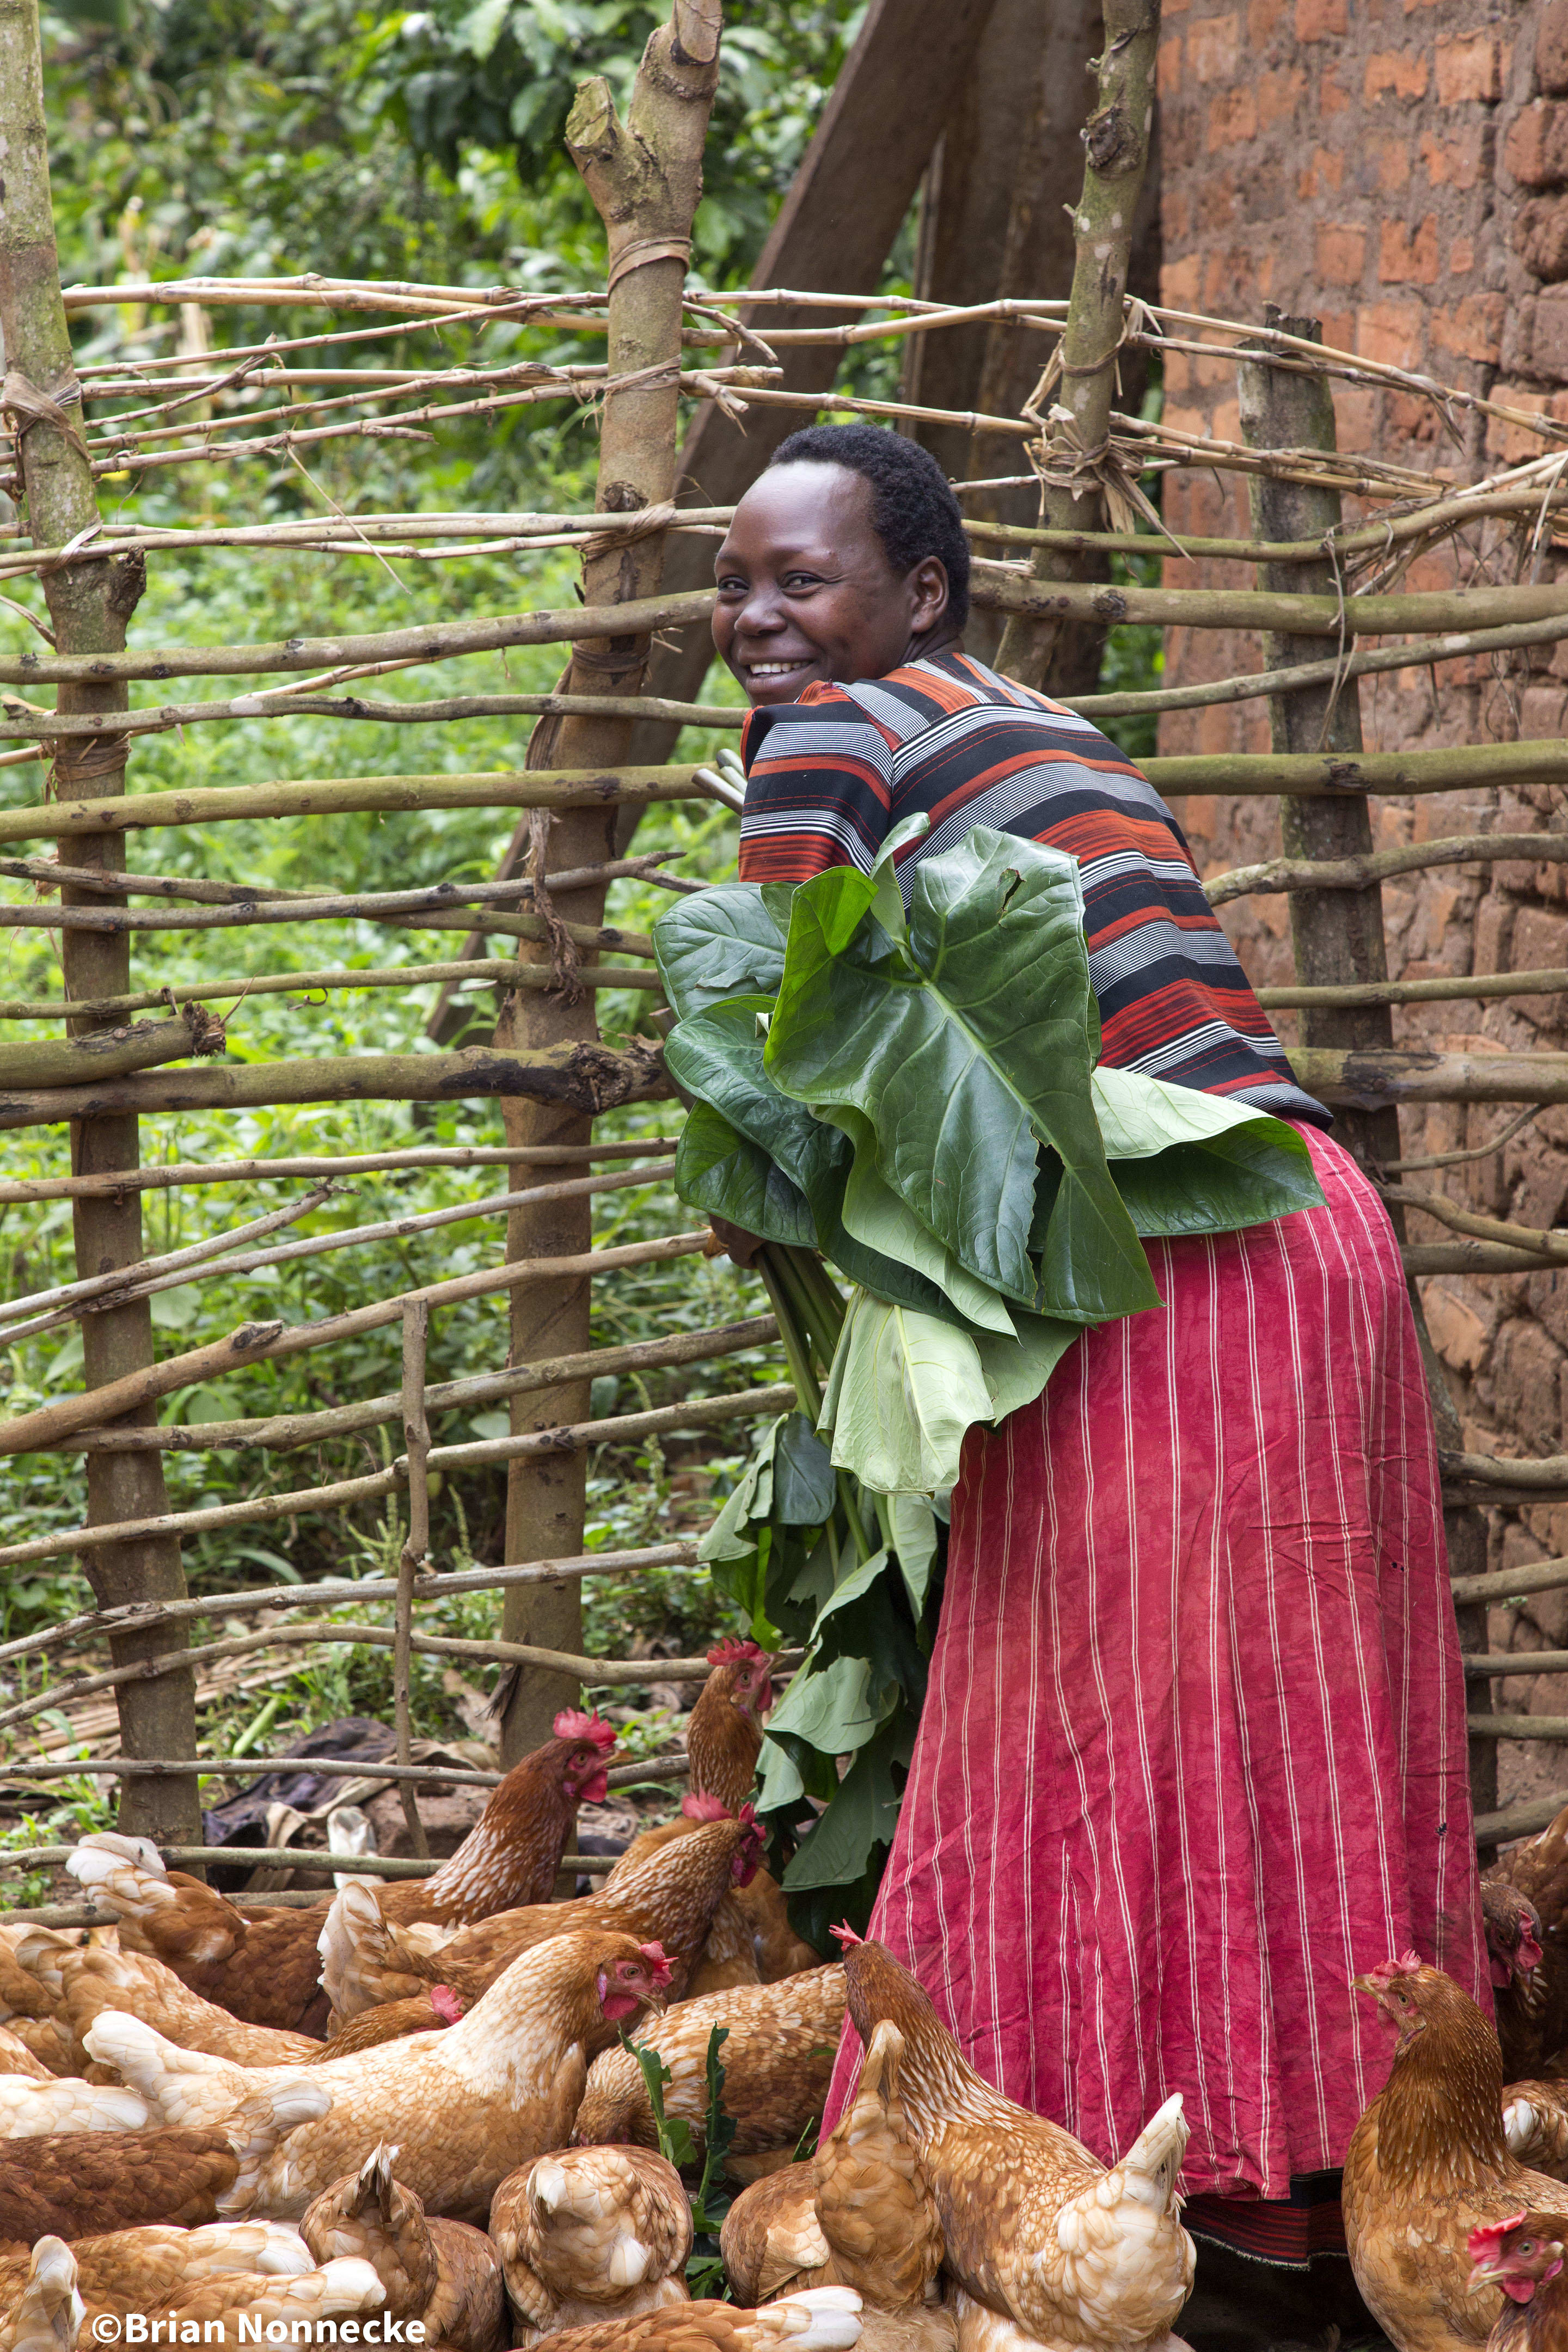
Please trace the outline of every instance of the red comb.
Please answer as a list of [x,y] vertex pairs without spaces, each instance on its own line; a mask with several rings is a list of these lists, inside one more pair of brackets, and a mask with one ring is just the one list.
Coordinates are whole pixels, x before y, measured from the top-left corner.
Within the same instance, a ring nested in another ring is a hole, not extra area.
[[862,1944],[865,1939],[858,1934],[848,1923],[845,1922],[830,1928],[829,1932],[846,1948]]
[[673,1972],[672,1965],[658,1941],[639,1945],[639,1951],[653,1969],[656,1984],[661,1987],[670,1981]]
[[444,2024],[450,2025],[458,2021],[464,2014],[464,2005],[460,1994],[452,1987],[443,1984],[436,1984],[430,1989],[429,1999],[432,2009]]
[[1389,1958],[1377,1964],[1369,1973],[1372,1979],[1385,1985],[1397,1977],[1410,1975],[1418,1971],[1422,1965],[1419,1957],[1413,1949],[1400,1957]]
[[563,1709],[554,1718],[552,1727],[556,1738],[571,1740],[589,1740],[605,1752],[614,1746],[616,1738],[616,1727],[595,1714],[579,1710]]
[[1525,1973],[1531,1973],[1541,1965],[1543,1958],[1542,1948],[1529,1920],[1525,1919],[1521,1924],[1519,1936],[1515,1950],[1515,1960],[1519,1969]]
[[1496,2223],[1479,2225],[1469,2232],[1467,2242],[1467,2249],[1473,2265],[1500,2252],[1503,2240],[1526,2220],[1526,2208]]
[[754,1640],[730,1635],[707,1653],[708,1663],[713,1666],[733,1663],[764,1660],[768,1655]]
[[729,1810],[716,1796],[700,1792],[689,1792],[682,1801],[680,1810],[683,1816],[693,1821],[708,1822],[729,1818]]

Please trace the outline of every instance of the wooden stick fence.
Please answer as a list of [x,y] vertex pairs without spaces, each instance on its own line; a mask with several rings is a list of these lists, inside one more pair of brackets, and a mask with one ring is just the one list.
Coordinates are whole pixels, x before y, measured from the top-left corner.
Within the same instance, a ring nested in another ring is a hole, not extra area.
[[[1120,625],[1240,631],[1264,639],[1260,670],[1192,686],[1062,698],[1098,719],[1268,700],[1272,751],[1147,761],[1161,791],[1284,796],[1288,855],[1212,878],[1211,904],[1284,894],[1297,931],[1297,984],[1259,992],[1307,1022],[1291,1063],[1307,1090],[1344,1110],[1389,1177],[1475,1153],[1400,1159],[1396,1105],[1568,1103],[1568,1055],[1432,1053],[1394,1046],[1389,1007],[1560,993],[1568,971],[1386,980],[1376,892],[1400,875],[1568,859],[1568,835],[1481,833],[1373,851],[1370,798],[1568,781],[1568,747],[1555,739],[1390,753],[1362,748],[1356,680],[1461,659],[1514,665],[1568,635],[1568,585],[1501,578],[1568,541],[1563,422],[1320,343],[1307,321],[1237,322],[1128,302],[1098,262],[1070,300],[944,306],[779,289],[690,296],[681,268],[719,46],[714,10],[679,0],[656,67],[638,80],[628,129],[595,97],[574,114],[567,139],[608,228],[609,289],[566,295],[317,278],[191,279],[59,290],[38,186],[0,236],[26,236],[33,276],[1,320],[10,364],[47,404],[9,404],[26,524],[0,546],[0,582],[38,586],[50,616],[0,661],[0,740],[54,761],[56,791],[0,813],[0,845],[55,842],[58,856],[0,858],[0,875],[58,899],[0,903],[0,930],[51,932],[68,961],[65,992],[0,1002],[0,1020],[68,1024],[59,1047],[0,1046],[0,1128],[73,1123],[73,1173],[0,1183],[0,1207],[70,1201],[81,1224],[78,1277],[0,1306],[0,1344],[76,1322],[91,1349],[85,1390],[0,1423],[0,1453],[82,1453],[93,1475],[87,1524],[0,1548],[0,1568],[79,1558],[106,1606],[0,1648],[0,1663],[107,1645],[110,1664],[39,1685],[0,1712],[0,1730],[98,1689],[119,1693],[124,1758],[0,1766],[0,1775],[119,1777],[125,1821],[196,1864],[217,1856],[195,1843],[196,1776],[279,1769],[279,1760],[195,1757],[190,1677],[203,1662],[266,1647],[388,1646],[393,1652],[397,1784],[418,1841],[417,1787],[494,1779],[412,1764],[411,1660],[423,1654],[520,1668],[508,1752],[580,1681],[620,1689],[701,1673],[703,1661],[589,1659],[573,1631],[583,1580],[690,1564],[690,1544],[587,1554],[580,1491],[557,1475],[596,1445],[628,1445],[787,1409],[793,1389],[762,1384],[594,1417],[584,1384],[597,1374],[682,1373],[775,1342],[771,1316],[628,1346],[589,1346],[588,1282],[690,1259],[711,1245],[696,1232],[595,1251],[585,1222],[593,1197],[667,1179],[669,1138],[595,1145],[592,1117],[669,1094],[654,1045],[598,1042],[596,994],[658,995],[649,939],[604,921],[604,890],[618,878],[694,887],[626,850],[625,821],[643,808],[713,800],[697,766],[631,762],[633,719],[732,730],[742,712],[641,692],[653,632],[706,628],[712,594],[659,591],[668,533],[721,534],[731,509],[673,502],[680,401],[958,425],[1011,439],[1046,488],[1041,527],[973,520],[972,538],[1018,560],[975,560],[973,603],[1005,618],[1017,665]],[[396,512],[159,530],[98,516],[94,476],[269,459],[282,451],[588,395],[599,404],[605,458],[594,512]],[[246,645],[125,646],[136,565],[207,549],[426,562],[579,551],[586,602],[418,626]],[[533,853],[493,882],[314,894],[125,870],[127,835],[170,826],[460,809],[519,812]],[[131,740],[177,727],[322,717],[391,726],[529,715],[540,721],[522,770],[273,781],[123,794]],[[191,1034],[166,1021],[108,1038],[136,1013],[283,994],[425,986],[495,988],[508,1005],[491,1047],[187,1067]],[[299,1326],[263,1320],[156,1360],[146,1304],[162,1291],[505,1215],[503,1262]],[[1002,417],[780,386],[777,349],[900,342],[984,318],[1040,340],[1041,367],[1065,360],[1081,431],[1029,412]],[[493,1098],[506,1113],[507,1146],[138,1166],[135,1121],[199,1109]],[[202,1243],[149,1256],[135,1213],[143,1192],[493,1165],[522,1171],[510,1189],[445,1209],[251,1248],[325,1200],[320,1186]],[[408,1497],[398,1575],[192,1598],[178,1570],[178,1540]],[[453,961],[267,971],[139,991],[129,983],[132,936],[332,922],[463,931],[474,946]],[[1540,453],[1473,482],[1339,450],[1321,422],[1331,381],[1394,390],[1536,436]],[[176,1391],[398,1327],[402,1386],[305,1412],[160,1426],[153,1409]],[[402,1421],[403,1450],[379,1469],[223,1506],[164,1508],[162,1456],[244,1446],[265,1455],[361,1436]],[[1118,414],[1110,404],[1116,334],[1125,345],[1187,352],[1241,370],[1245,439],[1225,444]],[[276,343],[131,356],[73,372],[65,319],[127,302],[296,313]],[[1409,1273],[1521,1274],[1568,1263],[1568,1235],[1474,1214],[1442,1193],[1389,1181],[1391,1210],[1424,1215],[1451,1238],[1402,1243]],[[429,1573],[431,1478],[505,1463],[510,1486],[505,1565]],[[1568,1565],[1486,1574],[1449,1525],[1472,1680],[1568,1669],[1568,1654],[1486,1649],[1483,1603],[1568,1586]],[[568,670],[554,693],[359,694],[366,678],[534,646],[564,647]],[[1250,538],[1171,538],[1138,483],[1195,463],[1249,481]],[[513,1302],[507,1369],[432,1382],[424,1365],[432,1313],[489,1296]],[[1445,1440],[1444,1475],[1454,1505],[1568,1495],[1568,1460],[1490,1462]],[[1254,565],[1259,585],[1198,589],[1096,577],[1109,558],[1155,553]],[[1493,579],[1435,593],[1399,586],[1414,557],[1483,530]],[[422,1631],[417,1612],[459,1591],[506,1595],[503,1637],[481,1642]],[[479,328],[597,337],[604,355],[563,366],[482,346]],[[436,331],[476,338],[459,363],[379,366],[376,343]],[[35,60],[0,92],[0,131],[18,153],[42,118]],[[508,1437],[435,1445],[432,1419],[500,1402],[513,1414]],[[210,701],[129,703],[132,685],[209,677],[272,681]],[[1475,1716],[1473,1739],[1568,1738],[1568,1717]],[[186,1648],[192,1622],[254,1614],[266,1625]],[[1483,1843],[1540,1823],[1482,1801]],[[393,1622],[285,1618],[386,1602]],[[650,1163],[548,1181],[559,1169],[642,1153]],[[1139,89],[1149,61],[1132,41],[1113,74]],[[551,1399],[558,1425],[525,1426],[527,1398]],[[517,943],[505,960],[475,953],[487,936]]]

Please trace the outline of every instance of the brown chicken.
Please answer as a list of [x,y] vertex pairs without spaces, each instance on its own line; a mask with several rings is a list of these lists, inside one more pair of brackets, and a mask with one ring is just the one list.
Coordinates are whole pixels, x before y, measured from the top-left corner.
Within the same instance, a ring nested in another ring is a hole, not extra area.
[[32,2249],[27,2283],[14,2305],[0,2317],[0,2352],[71,2352],[86,2319],[85,2306],[77,2287],[77,2264],[69,2248],[56,2237],[46,2236]]
[[1494,2225],[1483,2225],[1471,2232],[1468,2249],[1472,2262],[1471,2287],[1496,2286],[1507,2299],[1488,2339],[1487,2352],[1568,2352],[1568,2273],[1564,2269],[1565,2243],[1568,2240],[1568,2214],[1526,2209]]
[[897,2086],[903,2039],[890,2021],[878,2026],[839,2124],[809,2163],[793,2165],[744,2190],[725,2218],[720,2242],[727,2271],[741,2300],[752,2303],[806,2287],[835,2283],[854,2286],[864,2298],[863,2352],[952,2352],[957,2339],[953,2314],[941,2302],[938,2280],[944,2250],[932,2192],[908,2128]]
[[178,2049],[139,2021],[105,2011],[88,2032],[92,2052],[132,2081],[168,2122],[200,2126],[222,2122],[249,2095],[267,2093],[277,2102],[307,2086],[331,2104],[259,2162],[243,2166],[224,2210],[292,2220],[382,2140],[400,2145],[402,2178],[433,2212],[483,2223],[493,2192],[507,2173],[546,2148],[564,2144],[586,2080],[588,2042],[597,2033],[612,2033],[647,2006],[662,2007],[669,1970],[658,1946],[604,1933],[563,1935],[522,1955],[458,2024],[309,2066],[249,2072],[214,2056]]
[[[81,1841],[66,1865],[96,1899],[118,1914],[122,1947],[153,1953],[193,1990],[248,2023],[323,2033],[328,2020],[318,1943],[331,1901],[299,1909],[239,1907],[181,1872],[166,1872],[150,1842],[105,1832]],[[455,1927],[519,1904],[542,1902],[551,1891],[580,1801],[602,1801],[615,1728],[595,1717],[564,1709],[555,1719],[556,1738],[518,1763],[491,1793],[480,1819],[455,1853],[431,1877],[402,1881],[377,1890],[385,1917],[400,1925],[424,1919]]]
[[749,1878],[761,1848],[761,1833],[751,1820],[724,1818],[655,1853],[640,1869],[597,1893],[563,1904],[538,1903],[452,1932],[424,1925],[396,1930],[353,1884],[341,1890],[322,1933],[323,1980],[336,2017],[347,2020],[379,2002],[408,1999],[437,1980],[449,1984],[466,2004],[473,2004],[516,1956],[542,1941],[575,1929],[630,1934],[639,1942],[658,1941],[671,1965],[671,1998],[679,1998],[724,1888]]
[[1129,2347],[1161,2347],[1190,2290],[1195,2252],[1178,2219],[1176,2179],[1187,2136],[1179,2093],[1166,2101],[1124,2156],[1109,2170],[1065,2130],[1008,2102],[970,2068],[924,1991],[879,1943],[861,1940],[841,1928],[850,2019],[868,2048],[880,2023],[891,2021],[903,2039],[898,2084],[907,2127],[935,2198],[964,2352],[1001,2352],[1022,2343]]
[[1521,2081],[1509,2084],[1502,2093],[1504,2135],[1510,2154],[1525,2167],[1562,2181],[1568,2180],[1568,2086],[1558,2081]]
[[427,1993],[406,2000],[379,2004],[335,2029],[325,2044],[319,2047],[318,2055],[328,2060],[418,2032],[436,2030],[457,2022],[465,2012],[465,2004],[451,1987],[435,1983]]
[[661,2155],[641,2148],[595,2147],[555,2151],[512,2174],[498,2189],[490,2210],[489,2233],[500,2255],[519,2344],[529,2347],[546,2334],[613,2317],[626,2317],[689,2299],[683,2272],[694,2241],[690,2206],[678,2173]]
[[73,2077],[0,2077],[0,2139],[18,2139],[46,2135],[102,2131],[134,2132],[153,2119],[146,2102],[132,2089]]
[[[789,2160],[807,2126],[822,2113],[844,2016],[846,1982],[842,1966],[811,1969],[774,1986],[745,1988],[682,2003],[635,2036],[639,2045],[656,2050],[672,2074],[664,2094],[667,2116],[685,2118],[697,2146],[703,2141],[708,2104],[707,2052],[713,2027],[728,2029],[718,2055],[724,2071],[723,2109],[737,2120],[731,2154],[742,2158],[766,2152]],[[607,2143],[658,2147],[658,2133],[642,2071],[628,2050],[615,2047],[594,2060],[574,2130],[575,2144]]]
[[[294,2231],[269,2221],[222,2222],[195,2230],[161,2224],[79,2238],[70,2248],[77,2263],[77,2287],[89,2309],[123,2314],[169,2305],[198,2282],[221,2278],[302,2275],[313,2267],[312,2258]],[[12,2308],[26,2286],[30,2267],[29,2253],[0,2259],[0,2309]]]
[[1568,2042],[1568,1811],[1566,1807],[1542,1834],[1497,1859],[1481,1881],[1482,1908],[1506,2076],[1510,2079],[1539,2078]]
[[721,2302],[703,2301],[671,2305],[640,2315],[568,2328],[550,2336],[551,2352],[780,2352],[787,2345],[795,2352],[850,2352],[860,2337],[859,2297],[850,2289],[826,2286],[781,2300],[761,2309],[746,2310]]
[[329,2187],[310,2205],[300,2223],[300,2238],[318,2264],[354,2255],[369,2262],[384,2289],[384,2315],[391,2320],[423,2322],[426,2345],[446,2344],[459,2352],[496,2352],[504,2340],[505,2297],[500,2257],[486,2233],[457,2220],[427,2219],[420,2198],[393,2177],[397,2150],[382,2143],[357,2171]]
[[[190,1989],[173,1969],[149,1953],[87,1948],[37,1957],[46,1988],[52,1978],[58,1985],[57,2018],[79,2042],[99,2014],[108,2009],[138,2017],[180,2046],[226,2057],[238,2064],[254,2067],[300,2063],[321,2055],[321,2042],[302,2033],[245,2022]],[[25,1945],[17,1956],[26,1966],[30,1948]]]
[[[317,2321],[377,2310],[384,2292],[370,2265],[353,2259],[314,2269],[294,2233],[278,2232],[279,2252],[247,2273],[224,2267],[220,2257],[205,2261],[195,2242],[214,2232],[180,2232],[184,2266],[171,2284],[177,2260],[161,2246],[142,2247],[137,2242],[165,2234],[137,2231],[68,2247],[56,2237],[45,2237],[32,2253],[27,2279],[0,2329],[0,2346],[6,2352],[63,2352],[98,2340],[92,2322],[133,2312],[174,2319],[186,2342],[233,2344],[262,2340],[268,2323],[280,2326],[278,2340],[313,2339]],[[82,2258],[86,2300],[79,2287],[79,2257]]]
[[1503,2127],[1501,2057],[1496,2032],[1458,1984],[1412,1954],[1383,1963],[1355,1985],[1375,2000],[1398,2036],[1387,2084],[1361,2116],[1346,2156],[1342,2194],[1348,2245],[1360,2293],[1400,2352],[1451,2352],[1483,2344],[1501,2308],[1499,2293],[1470,2291],[1469,2233],[1531,2204],[1550,2207],[1557,2191],[1552,2181],[1522,2167],[1509,2151]]
[[0,2026],[0,2074],[24,2076],[36,2080],[52,2080],[55,2070],[48,2067],[6,2026]]

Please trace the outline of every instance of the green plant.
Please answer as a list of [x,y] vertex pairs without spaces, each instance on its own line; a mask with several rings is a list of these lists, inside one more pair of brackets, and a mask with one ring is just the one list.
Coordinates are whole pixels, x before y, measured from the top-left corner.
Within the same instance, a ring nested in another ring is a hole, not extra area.
[[674,2076],[658,2052],[650,2046],[632,2043],[623,2029],[621,2042],[637,2062],[644,2080],[655,2122],[660,2153],[682,2173],[699,2170],[697,2185],[689,2189],[695,2242],[686,2267],[687,2284],[694,2297],[727,2295],[717,2234],[731,2200],[715,2188],[738,2126],[721,2104],[726,2073],[718,2055],[730,2029],[716,2025],[710,2031],[705,2058],[707,2097],[700,2167],[689,2122],[683,2116],[667,2116],[664,2094]]

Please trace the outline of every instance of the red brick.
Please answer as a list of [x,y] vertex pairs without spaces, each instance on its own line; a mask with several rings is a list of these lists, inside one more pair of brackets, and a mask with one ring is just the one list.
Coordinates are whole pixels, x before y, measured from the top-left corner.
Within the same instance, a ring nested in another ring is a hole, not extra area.
[[1412,282],[1429,285],[1435,283],[1438,275],[1438,239],[1436,215],[1428,215],[1413,234],[1403,222],[1384,221],[1380,233],[1378,276],[1383,282]]
[[1333,37],[1342,37],[1348,30],[1347,0],[1296,0],[1295,28],[1298,40],[1305,43]]
[[1325,120],[1344,111],[1352,105],[1353,100],[1339,81],[1337,67],[1325,66],[1321,78],[1318,100],[1320,115]]
[[1420,51],[1376,52],[1367,59],[1363,80],[1363,95],[1368,102],[1375,102],[1388,92],[1400,99],[1412,100],[1424,96],[1428,87],[1429,69],[1426,58]]
[[1568,198],[1544,196],[1531,199],[1521,205],[1510,227],[1510,243],[1533,274],[1546,283],[1557,283],[1568,278]]
[[1397,192],[1408,184],[1412,168],[1410,152],[1406,142],[1391,135],[1376,142],[1375,162],[1379,190],[1385,193]]
[[1541,12],[1536,36],[1535,64],[1537,77],[1542,90],[1554,93],[1568,93],[1568,0],[1547,0]]
[[1254,89],[1246,86],[1222,93],[1210,102],[1207,119],[1207,146],[1210,153],[1221,152],[1228,147],[1253,140],[1257,135],[1258,124],[1257,98]]
[[1248,42],[1253,49],[1260,49],[1274,37],[1285,19],[1288,0],[1248,0],[1247,14],[1247,31]]
[[1432,185],[1450,185],[1462,192],[1476,185],[1481,175],[1484,160],[1482,131],[1478,124],[1462,129],[1453,140],[1445,142],[1427,131],[1419,135],[1418,150]]
[[1239,57],[1239,24],[1236,14],[1193,19],[1185,29],[1187,55],[1192,74],[1199,83],[1226,82],[1234,79]]
[[1530,353],[1532,367],[1542,374],[1568,382],[1568,294],[1545,295],[1535,304]]
[[1451,276],[1468,275],[1474,268],[1476,257],[1473,240],[1466,236],[1454,238],[1449,249],[1448,270]]
[[1500,95],[1500,68],[1497,41],[1489,31],[1473,34],[1439,37],[1436,46],[1436,78],[1439,104],[1494,103]]
[[1355,349],[1365,357],[1406,369],[1421,366],[1425,354],[1426,315],[1422,306],[1410,302],[1387,302],[1363,306],[1357,317]]
[[1326,224],[1318,227],[1315,238],[1315,262],[1318,278],[1331,284],[1358,285],[1363,281],[1365,262],[1366,231],[1357,226]]
[[1260,76],[1258,87],[1259,126],[1266,131],[1279,122],[1291,122],[1300,117],[1306,96],[1306,74],[1300,67],[1288,70],[1268,71]]
[[1503,161],[1508,170],[1522,185],[1539,188],[1568,183],[1568,104],[1538,99],[1517,116],[1509,129],[1504,142]]
[[[1180,90],[1183,79],[1183,46],[1179,35],[1167,33],[1161,41],[1157,59],[1157,85],[1160,97],[1166,100],[1173,99]],[[1169,131],[1162,125],[1162,145],[1169,152]]]

